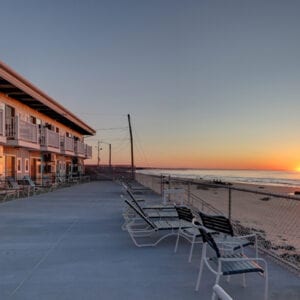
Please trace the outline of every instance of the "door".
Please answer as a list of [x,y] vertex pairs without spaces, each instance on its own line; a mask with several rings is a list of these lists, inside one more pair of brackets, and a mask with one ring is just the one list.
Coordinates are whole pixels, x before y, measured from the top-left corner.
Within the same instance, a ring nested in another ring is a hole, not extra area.
[[15,108],[12,107],[8,105],[6,105],[5,108],[5,122],[6,134],[8,138],[13,138],[15,135],[15,125],[14,127],[15,121],[14,123],[15,115]]
[[16,160],[14,156],[5,156],[5,176],[7,176],[15,178],[15,162]]
[[30,161],[30,176],[33,181],[41,180],[41,160],[36,158],[31,158]]

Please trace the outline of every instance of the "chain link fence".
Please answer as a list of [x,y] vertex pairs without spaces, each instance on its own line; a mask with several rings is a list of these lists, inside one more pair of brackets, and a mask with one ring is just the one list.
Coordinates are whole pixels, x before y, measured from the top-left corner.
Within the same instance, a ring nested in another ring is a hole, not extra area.
[[[266,253],[293,270],[300,275],[300,198],[291,196],[271,193],[256,189],[239,188],[227,183],[221,182],[207,182],[199,180],[189,180],[171,177],[172,176],[156,176],[137,173],[135,179],[145,186],[150,188],[157,193],[162,195],[165,189],[174,189],[176,188],[185,190],[185,203],[197,210],[212,214],[222,214],[230,219],[235,229],[236,234],[247,234],[251,232],[257,233],[258,239],[259,249]],[[172,201],[171,197],[168,201]]]

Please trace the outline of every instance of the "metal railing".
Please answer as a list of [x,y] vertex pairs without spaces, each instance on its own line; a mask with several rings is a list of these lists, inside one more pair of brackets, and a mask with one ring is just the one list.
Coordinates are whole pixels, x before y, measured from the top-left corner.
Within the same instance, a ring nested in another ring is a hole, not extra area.
[[37,125],[20,119],[18,118],[20,117],[16,116],[15,117],[7,119],[6,120],[6,136],[11,139],[20,140],[33,143],[38,143],[38,129]]
[[236,234],[246,234],[252,232],[257,233],[260,250],[275,258],[300,274],[300,199],[299,197],[273,193],[269,192],[262,187],[258,190],[250,189],[223,183],[214,184],[209,182],[192,180],[188,180],[177,178],[148,175],[137,173],[136,180],[160,194],[165,189],[177,188],[184,189],[186,193],[185,198],[185,203],[198,210],[213,214],[221,214],[227,216],[231,221],[235,228]]
[[7,138],[11,139],[15,138],[16,134],[16,125],[15,120],[12,116],[12,118],[6,118],[5,123],[5,129]]
[[90,146],[86,144],[85,145],[85,157],[88,158],[92,158],[92,146]]
[[60,146],[60,138],[59,134],[53,131],[48,129],[49,128],[43,128],[41,131],[41,146],[51,147],[55,148],[59,148]]
[[85,144],[83,142],[79,141],[75,141],[75,153],[78,155],[85,155]]
[[0,109],[0,135],[3,136],[5,135],[4,128],[4,110],[2,109]]
[[67,151],[74,152],[74,139],[69,137],[63,136],[60,137],[61,150],[63,151]]

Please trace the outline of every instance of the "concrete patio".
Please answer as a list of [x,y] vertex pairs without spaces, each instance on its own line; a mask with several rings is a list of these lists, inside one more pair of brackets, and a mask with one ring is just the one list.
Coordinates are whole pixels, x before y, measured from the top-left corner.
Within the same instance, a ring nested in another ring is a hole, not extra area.
[[[214,278],[210,271],[205,272],[199,293],[194,290],[200,259],[201,247],[196,248],[192,263],[187,262],[189,246],[186,242],[180,243],[178,254],[173,252],[175,238],[167,239],[154,248],[136,248],[127,233],[121,230],[123,219],[121,214],[123,204],[120,198],[121,186],[112,182],[104,181],[102,182],[92,182],[61,189],[56,191],[27,198],[18,199],[0,204],[0,299],[28,299],[32,300],[57,299],[119,299],[210,299]],[[268,259],[269,269],[269,299],[286,299],[293,300],[300,299],[300,281],[298,277]],[[256,274],[249,274],[247,278],[247,287],[243,289],[241,277],[232,277],[229,283],[222,279],[221,284],[235,299],[263,299],[264,279]]]

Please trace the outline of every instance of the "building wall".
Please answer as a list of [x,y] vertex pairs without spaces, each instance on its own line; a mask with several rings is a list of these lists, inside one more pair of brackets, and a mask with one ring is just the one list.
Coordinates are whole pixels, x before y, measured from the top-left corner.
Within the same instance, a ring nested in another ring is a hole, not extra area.
[[36,117],[37,118],[43,121],[43,123],[49,123],[54,126],[59,128],[60,130],[60,134],[64,134],[68,132],[74,136],[78,137],[81,141],[84,138],[79,133],[68,127],[33,109],[19,102],[12,98],[11,98],[0,92],[0,107],[2,107],[6,104],[11,106],[15,108],[16,113],[22,120],[30,122],[30,116]]
[[[8,171],[10,164],[11,158],[13,158],[15,164],[13,172],[15,178],[20,179],[26,175],[30,175],[40,181],[42,177],[49,178],[53,181],[53,176],[59,176],[63,177],[73,175],[75,174],[74,170],[76,170],[76,174],[83,172],[83,158],[77,158],[65,155],[52,153],[54,159],[50,161],[45,161],[43,155],[44,153],[38,150],[34,150],[20,147],[15,147],[4,144],[0,146],[0,180],[4,180],[7,175],[10,175]],[[83,136],[79,133],[68,127],[33,109],[2,93],[0,93],[0,108],[5,110],[5,104],[15,108],[15,115],[19,117],[22,121],[30,122],[30,118],[31,116],[41,120],[41,124],[49,123],[56,128],[59,128],[59,134],[64,135],[68,133],[82,141],[83,141]]]

